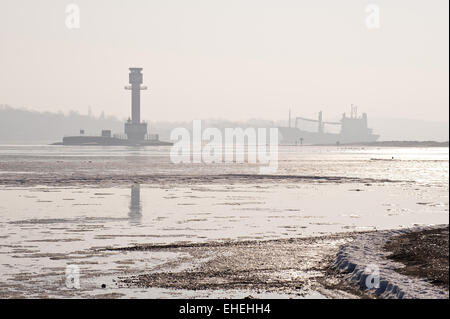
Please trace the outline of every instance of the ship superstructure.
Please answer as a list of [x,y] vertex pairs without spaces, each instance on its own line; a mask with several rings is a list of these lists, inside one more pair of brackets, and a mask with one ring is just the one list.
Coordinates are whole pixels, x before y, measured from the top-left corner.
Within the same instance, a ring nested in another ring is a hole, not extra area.
[[[312,119],[301,117],[295,117],[294,127],[292,124],[291,114],[289,111],[289,122],[288,127],[279,127],[279,131],[281,136],[281,144],[299,144],[312,145],[358,143],[375,142],[379,137],[379,135],[373,134],[373,130],[368,127],[368,118],[366,112],[358,117],[357,107],[352,104],[350,117],[344,113],[339,122],[331,122],[323,121],[323,112],[319,111],[317,119]],[[316,129],[313,131],[304,129],[301,124],[306,122],[311,123],[315,123]],[[340,128],[338,133],[328,131],[329,127]]]

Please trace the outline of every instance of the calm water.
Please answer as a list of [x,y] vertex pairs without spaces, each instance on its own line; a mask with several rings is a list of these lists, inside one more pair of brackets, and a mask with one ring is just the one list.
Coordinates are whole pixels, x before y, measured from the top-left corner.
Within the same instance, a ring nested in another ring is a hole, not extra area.
[[[192,164],[174,165],[168,159],[169,148],[123,148],[40,146],[0,146],[0,274],[14,281],[18,273],[31,273],[38,277],[44,272],[61,269],[70,261],[83,262],[89,271],[115,268],[120,257],[113,254],[101,257],[92,254],[92,250],[101,247],[119,247],[142,243],[163,243],[290,238],[350,231],[410,227],[415,225],[448,224],[449,148],[348,148],[326,147],[280,147],[278,175],[290,177],[283,179],[269,177],[262,179],[253,178],[259,169],[253,164]],[[154,266],[173,257],[165,255],[146,261],[145,267]],[[90,183],[71,180],[75,177],[86,176]],[[141,175],[159,177],[139,183]],[[350,180],[321,178],[329,176],[355,178]],[[249,174],[237,178],[235,174]],[[88,178],[104,177],[93,181]],[[310,179],[312,175],[322,179]]]
[[[259,238],[272,238],[378,227],[384,228],[409,226],[419,224],[448,222],[449,148],[349,148],[327,147],[280,147],[278,175],[292,177],[299,176],[372,178],[374,182],[347,180],[337,181],[293,178],[254,180],[251,175],[258,172],[257,166],[246,164],[172,164],[169,159],[169,148],[83,147],[37,146],[0,146],[0,175],[4,184],[0,190],[0,219],[4,233],[13,228],[11,222],[33,221],[41,225],[98,223],[103,226],[94,235],[113,235],[115,231],[135,233],[151,236],[157,241]],[[117,175],[129,177],[113,183],[100,182],[87,185],[65,182],[75,176],[106,176],[106,181],[113,180]],[[137,184],[134,176],[160,176],[152,182]],[[27,179],[47,179],[46,186],[27,185]],[[238,174],[248,174],[238,179],[231,174]],[[187,181],[178,176],[191,176]],[[52,178],[60,182],[52,186]],[[396,182],[376,182],[388,179]],[[19,185],[10,181],[25,181]]]
[[[171,164],[169,157],[169,147],[91,147],[49,146],[0,146],[0,174],[23,173],[43,174],[48,173],[61,174],[68,173],[107,174],[112,173],[135,174],[196,175],[200,176],[233,173],[258,173],[256,165],[242,164],[218,164],[214,165],[194,164]],[[369,178],[403,180],[448,185],[449,171],[449,148],[388,148],[366,147],[361,148],[325,147],[299,147],[279,146],[279,168],[275,174],[283,175],[344,176]]]

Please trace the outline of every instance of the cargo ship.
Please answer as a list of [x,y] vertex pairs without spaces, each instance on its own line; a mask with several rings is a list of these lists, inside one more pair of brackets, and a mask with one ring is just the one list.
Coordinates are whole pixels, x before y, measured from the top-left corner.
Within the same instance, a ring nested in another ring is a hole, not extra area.
[[[295,122],[292,126],[291,116],[289,111],[289,122],[288,127],[279,127],[280,140],[280,144],[309,145],[327,145],[376,142],[380,136],[373,133],[373,130],[368,127],[368,121],[367,114],[363,113],[360,117],[357,113],[357,107],[352,105],[350,117],[344,113],[339,122],[329,122],[323,121],[323,113],[320,111],[317,119],[312,119],[301,117],[295,117]],[[306,130],[301,125],[306,122],[313,123],[318,128],[314,131]],[[333,126],[339,129],[339,132],[335,133],[327,131],[329,126]]]

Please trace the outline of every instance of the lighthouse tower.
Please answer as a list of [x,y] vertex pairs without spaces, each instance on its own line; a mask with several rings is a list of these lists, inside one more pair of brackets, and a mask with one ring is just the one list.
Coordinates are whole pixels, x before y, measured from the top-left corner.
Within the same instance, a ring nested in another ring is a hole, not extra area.
[[125,127],[124,131],[127,136],[128,140],[136,141],[136,142],[144,140],[147,133],[147,124],[141,122],[140,117],[140,91],[148,88],[141,85],[143,83],[143,79],[142,68],[130,68],[129,79],[130,85],[124,88],[131,91],[131,118],[125,123]]

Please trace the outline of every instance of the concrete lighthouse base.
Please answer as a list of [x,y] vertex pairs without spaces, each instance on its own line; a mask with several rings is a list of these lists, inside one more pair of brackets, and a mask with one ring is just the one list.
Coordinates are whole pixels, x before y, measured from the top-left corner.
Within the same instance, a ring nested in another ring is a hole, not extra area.
[[124,124],[124,131],[127,136],[128,140],[140,141],[144,140],[147,133],[147,124],[145,123],[133,123],[129,121]]

